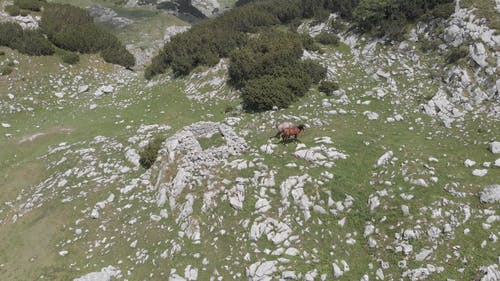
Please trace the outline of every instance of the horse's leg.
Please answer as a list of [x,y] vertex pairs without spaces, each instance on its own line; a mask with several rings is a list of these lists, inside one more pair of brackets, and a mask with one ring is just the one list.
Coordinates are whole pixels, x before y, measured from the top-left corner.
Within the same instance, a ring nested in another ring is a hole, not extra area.
[[282,134],[282,132],[281,131],[277,132],[277,134],[273,137],[276,138],[278,139]]

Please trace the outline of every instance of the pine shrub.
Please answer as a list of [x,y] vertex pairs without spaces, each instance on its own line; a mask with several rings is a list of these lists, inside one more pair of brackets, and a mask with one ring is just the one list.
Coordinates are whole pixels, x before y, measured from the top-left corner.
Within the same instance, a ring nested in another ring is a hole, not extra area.
[[339,89],[339,86],[337,82],[329,81],[323,81],[319,84],[318,89],[319,91],[327,94],[331,94],[334,90],[335,91]]
[[120,65],[126,68],[129,68],[135,65],[135,59],[133,55],[120,44],[115,46],[102,50],[100,54],[106,62],[114,64]]
[[22,53],[35,56],[50,55],[54,54],[55,50],[53,45],[39,31],[30,30],[26,30],[22,32],[22,36],[18,38],[12,43],[12,47]]
[[9,66],[0,66],[0,75],[3,76],[9,75],[9,74],[13,72],[13,67]]
[[23,29],[22,28],[19,24],[11,22],[3,22],[5,23],[0,23],[0,45],[7,46],[12,48],[12,43],[16,40],[21,37],[23,33]]
[[78,54],[73,52],[63,52],[61,55],[61,57],[62,61],[68,64],[73,65],[79,62],[80,58]]
[[149,142],[139,154],[140,158],[139,162],[141,166],[145,168],[145,169],[149,169],[154,163],[156,161],[158,154],[158,152],[161,148],[162,143],[164,142],[165,138],[160,136],[156,136]]
[[46,2],[47,1],[41,0],[14,0],[14,5],[15,5],[22,9],[34,11],[40,11],[44,4],[45,6]]
[[340,40],[338,36],[334,34],[326,32],[321,32],[321,33],[317,35],[314,39],[321,44],[326,45],[338,45]]
[[5,12],[6,12],[11,16],[16,16],[20,15],[21,11],[19,7],[20,6],[14,5],[8,5],[6,6],[5,7]]

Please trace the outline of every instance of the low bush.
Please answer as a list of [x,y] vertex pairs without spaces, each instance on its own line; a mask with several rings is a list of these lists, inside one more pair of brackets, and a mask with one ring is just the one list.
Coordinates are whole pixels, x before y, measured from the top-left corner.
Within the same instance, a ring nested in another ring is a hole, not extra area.
[[302,42],[303,47],[305,50],[312,51],[318,51],[320,48],[315,42],[313,38],[308,34],[304,33],[300,34]]
[[93,19],[86,10],[69,5],[61,4],[47,4],[44,8],[40,25],[41,29],[46,33],[50,41],[59,48],[70,51],[84,53],[95,53],[100,52],[103,59],[107,62],[121,65],[125,67],[132,67],[135,63],[134,56],[125,49],[116,36],[94,24]]
[[420,38],[419,38],[418,42],[420,43],[419,47],[423,52],[427,52],[437,50],[442,42],[442,41],[443,40],[439,39]]
[[44,4],[45,6],[46,2],[45,0],[14,0],[14,5],[18,6],[19,8],[34,11],[40,11]]
[[266,76],[249,81],[243,89],[242,94],[243,102],[247,110],[258,111],[270,110],[275,106],[279,108],[283,108],[287,107],[295,100],[295,96],[288,87],[289,81],[285,78],[276,78],[267,74]]
[[420,19],[423,21],[428,21],[433,19],[440,18],[446,19],[447,18],[453,14],[455,10],[455,3],[446,3],[441,5],[440,5],[424,14]]
[[317,61],[309,60],[306,60],[302,61],[301,65],[303,69],[303,73],[305,73],[312,78],[312,83],[316,84],[318,83],[326,77],[327,72],[327,68],[320,65]]
[[4,56],[6,54],[5,51],[1,50],[0,52],[0,56]]
[[12,47],[20,52],[25,54],[38,56],[45,55],[50,55],[54,54],[55,50],[53,45],[44,37],[44,35],[37,31],[31,30],[26,30],[22,32],[22,36],[16,39],[11,45]]
[[5,12],[6,12],[11,16],[16,16],[20,15],[21,11],[21,9],[16,5],[9,5],[5,6]]
[[7,46],[12,48],[12,43],[16,40],[21,37],[23,33],[23,29],[22,28],[19,24],[10,22],[3,22],[5,23],[0,23],[0,45]]
[[139,154],[140,158],[139,162],[141,166],[145,168],[145,169],[149,169],[154,163],[156,161],[158,154],[159,149],[160,150],[161,146],[165,139],[165,138],[160,136],[156,136],[149,142]]
[[329,94],[339,89],[339,86],[337,82],[329,81],[323,81],[319,84],[318,89],[319,91],[324,93]]
[[73,65],[79,62],[80,58],[78,54],[77,53],[69,52],[65,52],[61,54],[61,57],[62,61],[68,64]]
[[459,46],[461,47],[452,48],[449,52],[446,58],[446,62],[449,64],[452,64],[463,58],[465,58],[468,54],[468,48],[465,46]]
[[120,45],[115,46],[102,50],[100,54],[105,61],[109,63],[120,65],[126,68],[129,68],[135,65],[135,59],[133,55],[120,44]]
[[9,75],[9,74],[13,72],[13,67],[9,66],[0,66],[0,75],[3,76]]
[[326,45],[338,45],[340,40],[338,36],[334,34],[326,32],[321,32],[321,33],[317,35],[314,39],[321,44]]

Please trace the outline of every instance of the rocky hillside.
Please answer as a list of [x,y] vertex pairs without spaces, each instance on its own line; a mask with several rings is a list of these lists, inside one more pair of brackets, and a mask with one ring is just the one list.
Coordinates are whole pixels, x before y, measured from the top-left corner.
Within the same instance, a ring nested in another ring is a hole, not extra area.
[[[187,76],[177,77],[168,72],[145,81],[142,68],[174,34],[188,30],[191,24],[178,14],[157,9],[156,1],[97,1],[83,0],[72,3],[88,9],[96,22],[117,36],[137,60],[132,70],[104,62],[97,54],[81,54],[78,64],[66,64],[57,56],[28,56],[6,47],[0,46],[0,229],[0,280],[436,280],[500,280],[500,78],[500,37],[494,23],[500,15],[500,3],[491,1],[484,5],[456,2],[455,12],[448,19],[412,24],[402,42],[355,33],[350,22],[332,14],[321,21],[304,19],[295,28],[314,37],[337,26],[346,26],[336,31],[341,41],[338,45],[320,45],[317,51],[303,51],[302,59],[313,59],[328,69],[326,81],[336,82],[340,89],[323,93],[315,86],[288,108],[257,112],[244,111],[239,93],[228,81],[229,59],[222,59],[213,67],[200,66]],[[306,125],[297,142],[283,143],[270,137],[276,134],[275,124],[286,121]],[[150,170],[140,166],[140,154],[155,136],[165,139]],[[205,16],[232,6],[230,2],[191,1]],[[37,28],[40,15],[12,16],[2,11],[0,20],[23,22],[23,28]],[[494,17],[485,18],[485,7],[494,7]],[[0,7],[12,4],[8,1],[0,1]]]

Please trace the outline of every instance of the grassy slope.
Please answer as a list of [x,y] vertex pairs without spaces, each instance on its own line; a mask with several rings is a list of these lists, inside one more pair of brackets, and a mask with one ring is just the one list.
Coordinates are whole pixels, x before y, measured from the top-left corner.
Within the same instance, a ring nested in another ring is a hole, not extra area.
[[[491,168],[485,178],[472,177],[470,168],[463,167],[463,160],[470,157],[479,163],[496,160],[486,149],[486,143],[500,134],[499,122],[466,121],[464,130],[443,128],[418,112],[407,112],[404,122],[384,123],[385,118],[396,112],[406,112],[408,107],[389,104],[390,98],[380,100],[365,96],[365,91],[382,82],[373,80],[362,65],[347,63],[336,78],[354,102],[358,99],[371,101],[370,105],[341,105],[346,111],[355,110],[356,114],[326,115],[320,108],[324,95],[314,90],[297,104],[276,114],[280,120],[289,115],[304,115],[310,118],[318,117],[328,123],[323,126],[310,126],[299,139],[308,146],[314,146],[314,137],[331,136],[335,146],[351,156],[330,170],[336,177],[324,186],[307,185],[306,192],[312,196],[316,191],[324,201],[329,190],[334,200],[343,200],[347,193],[356,199],[351,212],[337,216],[313,214],[308,232],[299,233],[302,242],[296,246],[311,253],[315,248],[320,262],[308,264],[298,257],[292,257],[287,267],[302,273],[315,268],[321,273],[331,274],[331,263],[344,258],[351,266],[351,271],[343,276],[343,280],[357,280],[368,271],[374,280],[373,271],[368,269],[369,262],[378,268],[377,256],[392,265],[384,274],[397,278],[404,270],[397,268],[397,262],[403,258],[401,253],[395,255],[391,250],[394,234],[418,224],[432,223],[440,227],[443,221],[430,218],[430,213],[418,209],[446,199],[451,202],[442,206],[443,212],[460,212],[456,204],[467,203],[476,210],[467,226],[474,235],[463,235],[463,225],[455,230],[456,239],[446,241],[433,253],[433,260],[422,262],[444,265],[445,273],[441,277],[467,280],[475,276],[478,266],[497,262],[495,251],[483,251],[479,245],[493,231],[481,229],[485,218],[477,210],[492,207],[479,204],[476,194],[485,185],[500,177],[500,170]],[[129,247],[132,237],[140,238],[139,246],[148,249],[152,259],[171,245],[163,242],[177,237],[177,227],[172,221],[176,214],[171,214],[168,223],[152,223],[148,218],[150,213],[159,211],[148,205],[141,206],[135,200],[132,208],[118,213],[115,207],[123,207],[127,200],[115,202],[114,207],[103,212],[100,221],[85,219],[77,226],[90,231],[83,239],[62,247],[58,245],[74,238],[75,221],[85,216],[80,212],[123,186],[113,184],[96,189],[91,183],[81,189],[92,190],[86,198],[62,205],[59,197],[28,213],[15,224],[9,223],[14,212],[4,205],[0,216],[3,220],[0,233],[3,240],[0,252],[0,280],[33,280],[43,276],[48,280],[67,280],[110,264],[116,265],[120,259],[122,269],[134,267],[129,280],[145,279],[149,274],[168,275],[172,267],[182,272],[186,264],[200,265],[200,259],[193,257],[194,252],[209,257],[211,262],[199,274],[199,280],[207,280],[215,269],[227,280],[241,279],[235,273],[245,274],[245,268],[251,263],[241,259],[247,251],[252,253],[252,262],[269,256],[253,250],[275,247],[263,238],[254,245],[245,238],[249,231],[241,226],[243,219],[256,219],[252,209],[260,188],[252,187],[247,190],[243,211],[236,212],[224,201],[209,214],[201,214],[199,199],[194,205],[202,226],[202,242],[199,246],[185,241],[183,253],[167,259],[158,259],[137,265],[127,257],[135,256],[136,250]],[[93,110],[88,109],[93,89],[101,84],[113,83],[113,77],[100,78],[88,93],[79,94],[78,99],[57,100],[47,86],[54,83],[54,75],[68,82],[91,66],[101,74],[116,70],[93,56],[84,56],[80,64],[69,69],[59,67],[57,58],[28,58],[7,50],[7,57],[21,61],[14,73],[7,77],[0,77],[0,85],[14,85],[13,89],[0,87],[0,100],[5,103],[9,102],[6,94],[13,93],[16,97],[15,101],[35,108],[33,113],[24,112],[2,115],[0,122],[10,123],[12,128],[0,128],[0,134],[14,134],[9,138],[0,138],[0,184],[2,188],[0,202],[14,201],[20,189],[28,188],[49,176],[46,160],[38,158],[62,142],[73,143],[90,140],[101,134],[124,142],[133,134],[126,125],[136,128],[139,124],[166,124],[173,127],[169,135],[184,126],[200,120],[220,121],[230,114],[224,114],[225,102],[202,104],[190,101],[183,94],[183,81],[168,82],[148,88],[141,79],[134,79],[125,87],[111,95],[91,101],[99,106]],[[261,155],[265,164],[277,170],[276,180],[278,184],[289,176],[307,173],[316,178],[324,170],[292,156],[297,144],[278,145],[272,155]],[[276,120],[266,114],[243,114],[239,128],[252,131],[246,139],[254,150],[264,144],[274,132],[269,124]],[[439,163],[432,163],[440,182],[425,188],[406,183],[400,173],[402,162],[406,159],[409,173],[420,174],[429,156],[438,157]],[[377,235],[379,249],[369,249],[362,234],[366,221],[372,221],[380,231]],[[400,161],[393,167],[375,169],[373,165],[386,150],[393,150]],[[376,213],[369,213],[366,203],[370,195],[382,189],[389,190],[389,196],[381,197],[382,204]],[[101,248],[87,260],[89,245],[104,238],[113,237],[114,243],[108,251]],[[460,182],[460,189],[475,195],[464,198],[455,198],[442,189],[450,182]],[[466,266],[457,258],[443,263],[453,245],[462,245],[460,253],[468,259]],[[252,177],[251,168],[228,174],[221,172],[219,178]],[[326,49],[327,55],[339,51],[346,61],[352,61],[352,56],[344,45],[337,49]],[[423,247],[434,246],[424,238],[410,242],[416,253]],[[48,133],[32,142],[18,144],[21,138],[39,132]],[[380,120],[368,121],[362,114],[366,109],[380,113]],[[405,81],[403,74],[397,78],[401,93],[415,82]],[[217,217],[225,218],[216,228],[226,230],[226,234],[209,231]],[[273,207],[280,207],[280,193],[269,192]],[[408,205],[413,216],[404,219],[400,209],[401,204]],[[402,202],[400,193],[413,193],[416,199]],[[357,244],[345,245],[346,236],[355,234]],[[134,216],[140,218],[137,227],[128,226],[127,221]],[[377,180],[392,180],[393,186],[369,183]],[[292,161],[308,169],[284,167]],[[63,258],[56,253],[64,248],[71,253]],[[346,226],[340,228],[338,221],[347,216]],[[290,209],[291,216],[302,216],[299,210]],[[191,191],[199,198],[204,193],[202,189]],[[407,100],[409,108],[418,106],[411,98]],[[215,139],[204,142],[208,146],[220,142]],[[35,102],[20,99],[35,95]],[[250,160],[254,158],[250,152],[242,157]],[[129,104],[126,108],[118,107],[117,102]],[[230,255],[237,263],[223,260]],[[459,273],[456,268],[465,267],[465,274]],[[61,132],[60,128],[71,128],[72,132]],[[421,264],[411,261],[412,269]],[[429,58],[425,65],[431,65],[433,58]],[[432,91],[432,84],[422,91]],[[117,152],[116,157],[123,157],[123,152]],[[137,195],[149,195],[138,190]],[[293,221],[294,229],[301,229]],[[421,124],[414,121],[422,117]],[[494,250],[498,244],[490,243]],[[104,153],[100,161],[106,161]],[[322,225],[315,223],[320,218]],[[98,227],[103,224],[107,230]]]

